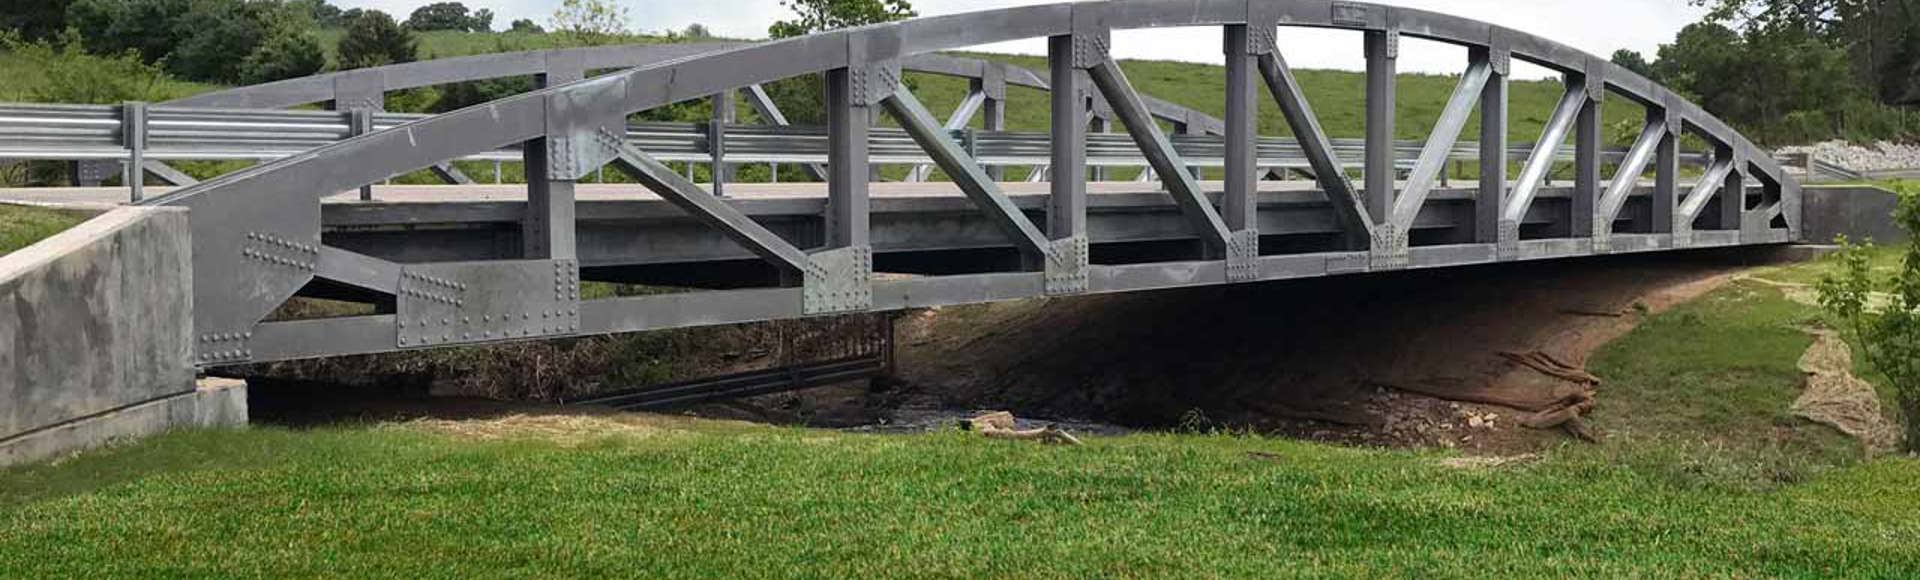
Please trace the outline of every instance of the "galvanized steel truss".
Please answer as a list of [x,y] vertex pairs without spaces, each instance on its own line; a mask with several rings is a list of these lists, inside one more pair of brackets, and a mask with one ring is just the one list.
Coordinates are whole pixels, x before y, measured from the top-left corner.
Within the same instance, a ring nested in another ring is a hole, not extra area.
[[[1049,296],[1272,280],[1368,271],[1792,240],[1799,227],[1799,187],[1770,156],[1695,105],[1605,60],[1517,31],[1421,10],[1327,0],[1122,0],[1024,7],[914,20],[702,53],[581,80],[614,52],[547,53],[512,61],[517,74],[542,74],[551,88],[372,131],[144,202],[191,208],[194,229],[197,356],[203,365],[642,330]],[[810,73],[825,73],[828,101],[825,156],[822,171],[829,190],[809,233],[755,219],[755,209],[689,183],[631,138],[625,115],[675,102],[744,90],[765,118],[779,120],[759,84]],[[533,178],[520,219],[522,248],[511,260],[404,262],[324,244],[320,197],[405,173],[518,146]],[[575,183],[610,162],[780,273],[772,286],[583,300]],[[911,277],[876,277],[876,254],[892,250],[874,237],[875,202],[869,191],[874,109],[893,116],[924,154],[910,161],[939,166],[1021,260],[997,271]],[[1138,94],[1109,53],[1113,31],[1174,26],[1220,26],[1227,60],[1224,121],[1184,113],[1180,126],[1220,137],[1219,162],[1229,176],[1217,198],[1188,171],[1194,163],[1158,124],[1170,110]],[[1102,246],[1131,238],[1093,230],[1087,182],[1090,120],[1117,120],[1172,199],[1134,208],[1168,207],[1200,251],[1177,259],[1094,258]],[[1356,186],[1272,40],[1290,26],[1360,30],[1367,56],[1367,135],[1361,153],[1362,186]],[[1003,192],[997,173],[951,132],[982,109],[990,130],[1003,122],[1006,84],[1042,85],[1053,93],[1046,163],[1055,169],[1045,199],[1034,205]],[[1254,121],[1262,83],[1283,112],[1317,181],[1335,242],[1306,251],[1265,242],[1298,235],[1257,181],[1261,147]],[[1407,166],[1392,136],[1397,62],[1403,35],[1466,46],[1472,56],[1435,128]],[[1507,82],[1514,57],[1560,71],[1569,87],[1515,181],[1507,182]],[[268,106],[323,100],[377,106],[381,90],[473,76],[471,72],[398,82],[391,71],[292,81],[191,103]],[[317,281],[390,296],[384,314],[324,320],[261,322],[272,309]],[[1598,107],[1609,91],[1648,109],[1644,131],[1619,160],[1612,184],[1603,181]],[[975,78],[974,91],[945,123],[935,118],[899,81],[907,61]],[[1041,36],[1050,39],[1048,79],[1018,78],[1018,69],[942,57],[936,52]],[[1470,151],[1481,163],[1480,188],[1460,198],[1435,184],[1469,119],[1478,112],[1484,130]],[[1687,131],[1714,147],[1704,178],[1680,196],[1678,137]],[[1571,136],[1575,182],[1570,194],[1549,194],[1546,178]],[[1637,195],[1652,204],[1647,219],[1627,220],[1621,213]],[[1564,201],[1563,215],[1535,221],[1548,197]],[[1442,196],[1471,208],[1462,216],[1434,209]],[[1416,239],[1416,229],[1447,221],[1447,235]],[[1637,186],[1649,164],[1657,175],[1650,193]]]

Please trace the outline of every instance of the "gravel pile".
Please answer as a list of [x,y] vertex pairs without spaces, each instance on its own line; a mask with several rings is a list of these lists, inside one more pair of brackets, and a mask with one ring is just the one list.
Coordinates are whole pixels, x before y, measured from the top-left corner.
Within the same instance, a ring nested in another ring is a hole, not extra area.
[[1920,168],[1920,145],[1905,145],[1886,142],[1879,142],[1870,147],[1850,144],[1843,141],[1830,141],[1809,146],[1787,147],[1780,150],[1781,154],[1794,155],[1812,152],[1819,159],[1856,171],[1876,171]]

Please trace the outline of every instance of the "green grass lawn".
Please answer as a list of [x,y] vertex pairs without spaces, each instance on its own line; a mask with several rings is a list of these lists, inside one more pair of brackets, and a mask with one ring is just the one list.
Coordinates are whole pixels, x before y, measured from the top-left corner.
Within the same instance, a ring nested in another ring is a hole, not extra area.
[[15,205],[0,204],[0,255],[8,254],[85,221],[90,216],[84,212]]
[[1608,379],[1593,423],[1609,437],[1604,445],[1566,444],[1530,462],[1491,468],[1450,467],[1445,453],[1354,449],[1241,435],[1153,434],[1093,439],[1083,448],[1063,448],[984,440],[960,432],[884,436],[656,417],[623,419],[626,429],[583,428],[568,438],[511,430],[502,438],[460,437],[414,425],[182,432],[69,460],[0,471],[0,576],[420,576],[424,577],[619,576],[1015,576],[1816,576],[1909,577],[1920,573],[1920,461],[1902,458],[1862,459],[1849,440],[1784,416],[1797,387],[1793,362],[1807,343],[1796,327],[1817,315],[1765,285],[1739,282],[1661,315],[1596,355],[1592,370]]

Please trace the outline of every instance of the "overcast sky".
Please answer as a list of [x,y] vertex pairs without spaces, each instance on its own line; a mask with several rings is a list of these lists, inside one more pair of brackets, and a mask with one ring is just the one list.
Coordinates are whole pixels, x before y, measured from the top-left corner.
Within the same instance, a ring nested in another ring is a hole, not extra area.
[[[1651,56],[1659,44],[1670,41],[1680,28],[1699,19],[1705,11],[1688,5],[1687,0],[1375,0],[1381,3],[1421,8],[1472,18],[1548,37],[1603,57],[1625,47]],[[682,29],[693,23],[703,24],[719,35],[736,38],[762,38],[770,24],[789,15],[777,0],[614,0],[628,8],[631,29],[648,32]],[[1118,57],[1216,63],[1222,61],[1218,30],[1191,28],[1116,32],[1114,52]],[[1358,33],[1284,28],[1280,44],[1284,54],[1298,68],[1362,69]],[[1465,66],[1465,50],[1427,42],[1409,41],[1402,52],[1402,71],[1457,73]],[[512,19],[529,18],[545,26],[560,0],[463,0],[471,9],[488,8],[495,12],[495,28],[504,28]],[[1058,0],[912,0],[920,15],[950,14],[1011,6],[1051,3]],[[403,19],[415,8],[432,0],[333,0],[338,6],[378,8]],[[1036,40],[982,47],[984,51],[1044,54],[1044,40]],[[1516,76],[1544,76],[1545,70],[1520,68]]]

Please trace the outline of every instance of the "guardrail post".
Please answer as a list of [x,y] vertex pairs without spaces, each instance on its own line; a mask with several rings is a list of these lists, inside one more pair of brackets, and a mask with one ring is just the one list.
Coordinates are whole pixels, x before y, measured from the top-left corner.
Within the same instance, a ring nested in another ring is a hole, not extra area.
[[147,139],[147,121],[148,103],[136,101],[127,101],[122,104],[121,134],[123,145],[128,149],[128,161],[124,170],[125,180],[130,189],[130,200],[136,203],[144,200],[144,158]]
[[[359,136],[373,132],[373,109],[357,107],[349,110],[348,115],[351,136]],[[373,186],[369,184],[360,187],[359,198],[363,201],[370,201],[374,199]]]
[[[978,88],[984,96],[982,128],[987,132],[1005,131],[1006,101],[1005,66],[995,63],[988,63],[978,84]],[[1004,168],[996,165],[985,165],[986,173],[996,182],[1004,180]]]
[[725,183],[730,179],[730,172],[724,160],[726,148],[726,126],[735,122],[736,110],[733,90],[727,90],[712,96],[712,117],[709,129],[709,141],[712,160],[712,191],[714,195],[724,197]]

